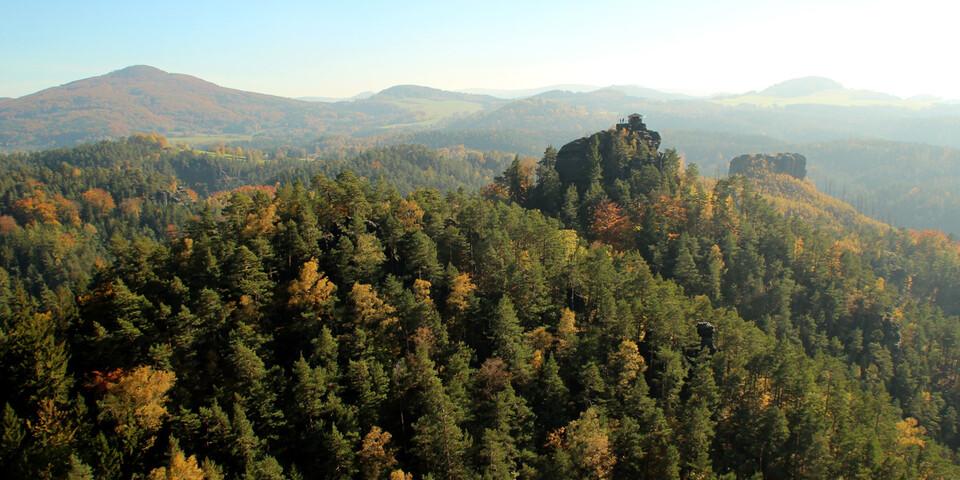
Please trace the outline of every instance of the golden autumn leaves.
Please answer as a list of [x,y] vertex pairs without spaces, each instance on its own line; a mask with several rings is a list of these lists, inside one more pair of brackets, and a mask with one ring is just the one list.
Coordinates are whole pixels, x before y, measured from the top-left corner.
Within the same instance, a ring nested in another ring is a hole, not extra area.
[[175,382],[175,373],[155,369],[149,366],[140,366],[126,373],[119,371],[105,377],[102,384],[97,386],[105,390],[103,398],[98,402],[100,419],[114,424],[115,432],[124,440],[128,450],[145,450],[151,447],[155,440],[155,435],[168,415],[165,405],[168,399],[167,394]]
[[328,313],[332,307],[335,300],[335,294],[337,287],[322,273],[318,271],[318,264],[316,259],[310,259],[301,268],[298,278],[292,281],[288,289],[290,296],[288,303],[290,306],[299,308],[319,314]]
[[569,459],[574,466],[575,470],[585,478],[602,479],[612,478],[613,470],[617,460],[608,430],[596,407],[590,407],[582,413],[578,419],[572,421],[566,426],[553,431],[548,436],[547,445]]
[[171,452],[168,467],[159,467],[151,471],[147,480],[201,480],[208,478],[198,464],[197,460],[195,455],[186,456],[180,449],[174,446]]
[[[177,379],[174,373],[144,365],[128,371],[118,369],[105,373],[95,372],[87,386],[102,393],[102,397],[97,403],[99,410],[98,419],[113,425],[113,429],[122,440],[124,449],[134,456],[150,449],[156,440],[156,436],[169,415],[166,405],[169,400],[168,394]],[[199,480],[212,477],[199,465],[195,455],[188,455],[181,450],[175,439],[171,438],[167,465],[155,468],[146,476],[150,480]]]
[[[289,300],[288,306],[302,310],[309,316],[330,314],[336,302],[337,287],[324,273],[319,271],[318,261],[314,258],[309,260],[302,265],[298,277],[288,285]],[[373,326],[386,327],[398,322],[394,315],[396,309],[382,300],[372,285],[355,282],[348,295],[356,321],[361,325],[367,327]],[[462,313],[469,308],[472,296],[477,288],[468,273],[459,273],[451,280],[450,291],[446,300],[447,308],[454,313]],[[431,294],[432,283],[423,279],[416,279],[412,287],[417,301],[432,303]]]

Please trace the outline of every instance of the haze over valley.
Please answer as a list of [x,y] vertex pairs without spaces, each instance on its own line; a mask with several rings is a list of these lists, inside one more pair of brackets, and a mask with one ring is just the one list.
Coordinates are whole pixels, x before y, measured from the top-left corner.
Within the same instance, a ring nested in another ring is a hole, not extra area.
[[665,146],[676,148],[688,163],[696,163],[706,175],[724,175],[729,158],[745,152],[776,151],[804,151],[812,159],[811,179],[821,187],[881,219],[911,228],[939,228],[960,234],[960,220],[952,213],[960,204],[960,105],[931,98],[901,99],[893,95],[848,88],[822,77],[805,77],[782,82],[762,90],[742,94],[699,98],[635,86],[560,85],[538,89],[476,93],[446,91],[424,86],[400,85],[348,99],[304,100],[233,90],[184,74],[172,74],[142,64],[70,83],[0,103],[0,148],[7,151],[68,146],[101,139],[120,138],[139,132],[156,132],[201,147],[220,144],[260,147],[281,145],[323,150],[323,145],[348,145],[358,149],[376,145],[415,143],[437,148],[464,147],[476,150],[538,156],[546,145],[560,145],[568,139],[609,127],[628,112],[643,112],[649,122],[668,134]]

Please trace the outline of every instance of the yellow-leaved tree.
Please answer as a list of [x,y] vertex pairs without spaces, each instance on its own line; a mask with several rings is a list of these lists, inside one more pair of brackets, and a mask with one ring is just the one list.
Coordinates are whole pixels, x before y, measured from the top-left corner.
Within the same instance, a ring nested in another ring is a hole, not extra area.
[[392,438],[390,433],[382,430],[377,426],[373,426],[363,439],[361,449],[358,456],[359,460],[360,468],[363,478],[373,480],[381,479],[387,471],[394,467],[397,463],[392,450],[388,445]]
[[378,295],[371,285],[365,284],[355,283],[352,288],[350,294],[350,298],[353,308],[356,321],[359,325],[366,327],[373,327],[381,330],[391,326],[397,322],[397,318],[393,314],[396,312],[394,307],[384,302]]
[[102,421],[112,423],[117,434],[122,440],[125,448],[131,454],[145,451],[153,445],[156,433],[160,428],[168,415],[166,404],[168,400],[167,393],[175,382],[175,373],[155,369],[150,366],[140,366],[125,374],[121,374],[117,382],[108,382],[104,385],[106,390],[103,398],[98,402],[99,412],[98,418]]
[[898,445],[902,447],[909,447],[914,446],[924,448],[926,443],[923,437],[926,433],[924,428],[920,426],[918,420],[912,417],[908,417],[896,424]]
[[640,354],[638,346],[635,342],[629,339],[624,339],[620,344],[617,352],[612,355],[610,360],[613,368],[618,374],[618,387],[625,390],[643,373],[646,368],[644,357]]
[[454,277],[451,283],[450,292],[446,304],[449,309],[454,313],[463,313],[469,307],[473,297],[473,293],[478,287],[473,283],[469,273],[460,273]]
[[148,480],[205,480],[205,475],[198,463],[195,455],[186,456],[175,440],[171,438],[168,466],[153,469],[148,476]]
[[405,472],[401,469],[397,469],[390,473],[390,480],[413,480],[413,474]]
[[567,426],[556,430],[548,435],[547,445],[559,451],[564,451],[572,463],[574,472],[578,478],[601,480],[612,478],[613,469],[617,460],[612,448],[612,443],[608,431],[596,407],[591,407],[581,413],[579,418],[570,422]]
[[335,294],[337,287],[328,279],[324,273],[318,271],[318,261],[314,258],[304,263],[300,270],[298,278],[292,281],[288,288],[289,298],[288,305],[303,310],[304,315],[312,317],[322,316],[330,312],[336,300]]
[[570,351],[577,344],[577,335],[578,329],[576,325],[576,316],[575,312],[565,307],[561,313],[557,329],[557,350],[559,354],[564,354]]

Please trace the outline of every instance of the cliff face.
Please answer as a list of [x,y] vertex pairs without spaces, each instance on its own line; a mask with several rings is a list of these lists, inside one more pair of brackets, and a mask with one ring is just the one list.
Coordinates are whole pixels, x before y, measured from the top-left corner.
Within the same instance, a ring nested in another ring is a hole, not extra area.
[[806,175],[806,159],[803,155],[796,153],[780,153],[776,154],[757,154],[741,155],[730,161],[729,175],[737,175],[756,176],[765,172],[786,174],[802,180]]

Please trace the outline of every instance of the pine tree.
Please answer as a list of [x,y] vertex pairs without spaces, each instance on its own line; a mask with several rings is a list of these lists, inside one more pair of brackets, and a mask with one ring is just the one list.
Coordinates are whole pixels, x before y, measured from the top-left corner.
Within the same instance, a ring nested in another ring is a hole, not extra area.
[[619,420],[619,425],[612,440],[614,451],[618,459],[613,472],[613,478],[627,478],[640,479],[645,478],[648,468],[645,460],[648,452],[644,451],[646,434],[641,428],[636,419],[628,415]]
[[674,279],[684,286],[686,291],[693,293],[698,292],[701,282],[700,275],[697,266],[690,248],[689,241],[685,238],[681,238],[672,273]]
[[325,477],[333,479],[354,479],[358,471],[357,469],[353,443],[355,443],[354,435],[347,435],[341,434],[336,425],[332,425],[325,438],[326,450],[329,456],[325,469]]
[[600,153],[600,136],[596,134],[590,137],[585,160],[586,169],[584,181],[585,189],[589,190],[594,185],[601,186],[603,181],[603,159]]
[[7,465],[16,472],[19,468],[23,458],[18,456],[26,435],[23,419],[19,418],[13,408],[7,403],[4,408],[0,434],[0,464]]
[[253,305],[262,305],[269,302],[272,295],[272,282],[264,271],[258,257],[249,249],[245,246],[240,246],[234,252],[227,266],[227,275],[226,279],[235,298],[242,303],[251,301]]
[[480,448],[482,480],[507,480],[517,478],[517,468],[515,464],[517,453],[513,442],[508,433],[501,430],[488,428],[483,431]]
[[555,213],[561,204],[563,192],[562,185],[556,168],[557,154],[557,150],[551,146],[546,149],[542,158],[538,164],[536,172],[537,179],[537,183],[532,196],[532,206],[540,209],[546,212]]
[[502,175],[495,180],[504,186],[509,193],[509,198],[518,204],[525,205],[528,199],[533,182],[533,172],[531,166],[521,161],[519,155],[516,155],[514,159]]
[[69,469],[66,474],[66,480],[95,480],[93,470],[91,467],[84,463],[75,454],[71,454],[69,460]]
[[579,372],[579,381],[581,388],[580,403],[587,407],[601,405],[605,404],[606,385],[599,367],[596,363],[591,361],[586,364]]
[[676,417],[680,404],[680,396],[684,381],[686,370],[683,365],[682,357],[680,353],[663,346],[657,353],[655,362],[660,366],[656,378],[656,392],[665,415],[669,418]]
[[416,447],[416,455],[423,462],[425,470],[438,478],[451,480],[468,478],[468,471],[465,456],[471,442],[459,425],[458,410],[449,399],[429,357],[427,347],[423,342],[419,342],[415,353],[417,369],[422,387],[422,393],[420,401],[423,413],[413,424],[413,443]]
[[525,469],[524,461],[533,456],[532,447],[533,414],[522,397],[518,396],[509,383],[505,383],[502,390],[496,393],[489,403],[485,402],[485,424],[490,426],[485,428],[480,441],[482,473],[485,478],[515,478],[521,470]]
[[437,251],[436,244],[423,231],[418,231],[406,237],[403,247],[403,255],[406,261],[405,270],[411,277],[424,279],[432,281],[438,278],[442,270],[437,259]]
[[715,244],[711,246],[707,262],[707,271],[704,278],[705,286],[705,290],[710,298],[716,303],[719,304],[722,298],[722,280],[725,267],[723,259],[723,255],[719,246]]
[[531,353],[523,338],[523,330],[516,315],[513,304],[509,297],[503,296],[499,302],[493,315],[489,332],[494,354],[504,359],[516,375],[522,379],[529,375]]
[[356,403],[358,418],[362,426],[371,426],[378,421],[381,407],[387,399],[389,390],[389,377],[380,362],[372,358],[355,361],[349,361],[346,375]]
[[772,477],[783,477],[791,475],[786,469],[788,456],[784,450],[790,434],[789,423],[783,411],[775,405],[770,405],[763,413],[760,423],[760,439],[762,446],[760,465],[765,476]]
[[568,420],[570,405],[570,393],[559,373],[559,366],[553,356],[549,355],[538,373],[533,389],[534,409],[537,413],[537,420],[541,432],[548,432],[565,424]]
[[50,312],[41,313],[30,310],[18,314],[15,318],[16,322],[0,346],[0,358],[8,381],[20,391],[23,399],[34,405],[44,399],[51,399],[63,406],[67,401],[74,379],[67,373],[68,355],[66,344],[57,338],[55,320]]
[[580,203],[576,185],[570,183],[563,196],[563,201],[559,216],[560,218],[568,228],[577,229],[581,228],[580,215]]
[[674,441],[674,433],[662,410],[648,394],[648,390],[643,376],[639,376],[627,393],[623,401],[623,410],[620,427],[616,433],[615,444],[619,459],[615,472],[617,478],[662,479],[678,480],[680,476],[680,455]]
[[680,453],[682,460],[682,471],[685,478],[696,479],[707,479],[713,477],[711,446],[713,442],[715,423],[712,417],[716,405],[718,394],[712,371],[706,359],[698,359],[697,364],[692,368],[691,377],[688,383],[690,395],[679,412],[680,424],[679,428],[680,446]]
[[277,408],[276,393],[274,387],[271,383],[271,379],[276,377],[277,369],[268,370],[265,364],[258,354],[239,340],[234,340],[231,344],[230,363],[235,376],[236,390],[244,392],[242,403],[245,409],[260,428],[261,434],[268,439],[273,438],[281,428],[284,422],[283,413]]
[[256,462],[261,454],[261,450],[262,442],[255,432],[252,424],[247,417],[244,409],[240,403],[234,403],[233,414],[231,421],[231,429],[232,433],[231,446],[231,453],[240,471],[244,471],[249,474],[256,471],[257,467]]

